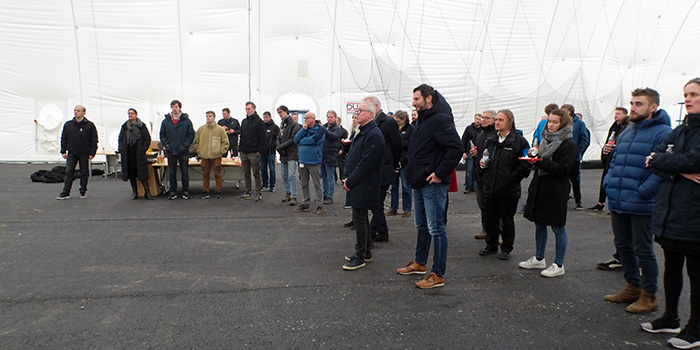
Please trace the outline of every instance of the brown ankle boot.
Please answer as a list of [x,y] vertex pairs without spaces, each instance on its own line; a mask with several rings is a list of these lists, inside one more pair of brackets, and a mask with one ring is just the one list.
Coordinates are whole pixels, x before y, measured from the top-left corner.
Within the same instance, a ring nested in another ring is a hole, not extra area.
[[642,288],[640,286],[636,286],[628,283],[626,289],[619,293],[614,295],[607,295],[603,298],[607,301],[615,303],[631,303],[635,302],[639,299],[642,292]]
[[654,310],[658,307],[658,301],[655,296],[655,294],[642,289],[641,295],[637,301],[627,307],[626,310],[631,313],[646,313],[650,312]]

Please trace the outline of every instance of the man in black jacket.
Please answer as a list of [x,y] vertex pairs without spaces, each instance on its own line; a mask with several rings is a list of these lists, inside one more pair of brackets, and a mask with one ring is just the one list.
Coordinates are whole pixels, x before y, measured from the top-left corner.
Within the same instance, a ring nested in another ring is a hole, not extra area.
[[276,171],[275,166],[277,141],[280,133],[280,128],[273,122],[270,111],[265,111],[263,114],[263,120],[266,130],[266,137],[265,142],[266,144],[263,152],[260,156],[260,165],[262,176],[262,181],[263,191],[269,190],[271,192],[275,192],[276,178]]
[[337,113],[333,110],[329,110],[326,115],[327,119],[327,123],[323,125],[326,133],[323,150],[323,156],[321,170],[321,178],[323,182],[323,204],[332,204],[334,195],[335,183],[335,169],[338,165],[338,154],[342,146],[342,138],[347,135],[337,121]]
[[385,143],[383,159],[383,164],[381,176],[381,186],[377,196],[379,205],[371,211],[373,215],[370,226],[374,242],[387,242],[389,239],[389,232],[384,212],[384,202],[390,186],[393,182],[395,174],[401,168],[399,163],[402,151],[402,146],[401,137],[398,124],[393,118],[389,117],[382,111],[380,101],[375,95],[364,98],[364,102],[370,102],[375,105],[376,114],[374,119],[377,125],[384,137]]
[[182,198],[186,200],[190,198],[189,191],[189,167],[188,163],[189,155],[189,149],[194,140],[195,134],[192,123],[187,114],[181,111],[182,103],[178,100],[171,101],[171,113],[166,114],[161,124],[160,133],[160,140],[165,148],[165,153],[167,157],[169,177],[169,200],[175,200],[177,197],[177,169],[180,168],[182,188]]
[[247,101],[245,107],[247,117],[241,122],[241,131],[239,148],[242,167],[243,167],[245,183],[245,192],[238,199],[251,199],[252,181],[251,170],[255,179],[255,188],[256,194],[254,200],[257,202],[262,200],[262,181],[260,169],[260,157],[264,152],[266,140],[266,129],[263,121],[256,112],[256,106],[252,101]]
[[487,110],[482,113],[482,120],[481,129],[475,140],[475,148],[470,149],[470,154],[472,157],[475,164],[473,171],[474,186],[477,203],[480,209],[482,230],[473,237],[476,239],[486,239],[485,220],[485,209],[483,201],[483,186],[481,180],[482,170],[476,161],[479,155],[483,154],[484,147],[486,139],[489,135],[496,133],[494,126],[494,117],[496,113],[494,110]]
[[222,126],[226,132],[229,140],[229,151],[227,154],[223,154],[222,157],[227,157],[229,156],[234,157],[238,157],[238,141],[240,133],[240,125],[237,119],[230,116],[230,108],[223,108],[222,111],[223,119],[218,121],[218,125]]
[[290,206],[296,206],[297,190],[298,154],[298,145],[294,141],[294,136],[303,128],[289,115],[289,111],[286,106],[282,105],[278,107],[277,112],[281,119],[280,132],[277,149],[280,155],[282,177],[286,193],[284,198],[280,201],[288,202]]
[[348,261],[342,268],[349,271],[364,267],[366,262],[373,260],[370,249],[371,243],[370,227],[368,220],[368,210],[373,209],[379,205],[376,194],[380,187],[382,167],[381,155],[384,151],[384,139],[373,118],[375,107],[372,102],[362,102],[359,107],[355,118],[360,125],[360,132],[356,134],[348,154],[344,174],[348,175],[343,180],[343,187],[348,193],[348,202],[352,207],[352,217],[355,224],[356,236],[355,254],[344,257]]
[[419,112],[418,122],[408,152],[407,178],[414,190],[415,216],[415,223],[418,233],[415,257],[407,266],[396,270],[401,275],[418,274],[425,274],[430,245],[432,240],[434,248],[432,271],[428,277],[416,283],[418,288],[431,288],[443,286],[446,266],[448,240],[445,229],[445,214],[447,193],[450,181],[450,176],[459,161],[463,148],[460,138],[455,128],[450,107],[443,97],[429,85],[423,84],[413,90],[413,105]]
[[70,193],[73,183],[76,164],[80,163],[80,198],[86,198],[87,185],[89,177],[89,160],[93,159],[97,151],[98,137],[95,125],[85,117],[86,108],[80,104],[74,107],[74,118],[65,123],[62,131],[60,152],[63,158],[66,159],[66,170],[64,188],[57,198],[61,200],[70,198]]
[[464,131],[462,137],[462,142],[464,146],[464,151],[462,159],[464,160],[466,169],[465,173],[464,194],[467,194],[475,191],[473,175],[474,163],[473,158],[469,151],[474,147],[474,143],[481,130],[482,115],[478,113],[474,115],[474,122],[467,126]]

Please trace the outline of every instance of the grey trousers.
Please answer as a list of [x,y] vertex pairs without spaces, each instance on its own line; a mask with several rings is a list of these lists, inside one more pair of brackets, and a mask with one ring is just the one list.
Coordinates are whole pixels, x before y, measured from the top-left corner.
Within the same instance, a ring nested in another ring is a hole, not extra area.
[[323,191],[321,183],[320,164],[313,165],[305,164],[299,164],[299,174],[302,190],[302,204],[310,205],[310,196],[309,177],[313,180],[315,191],[315,201],[319,207],[323,207]]

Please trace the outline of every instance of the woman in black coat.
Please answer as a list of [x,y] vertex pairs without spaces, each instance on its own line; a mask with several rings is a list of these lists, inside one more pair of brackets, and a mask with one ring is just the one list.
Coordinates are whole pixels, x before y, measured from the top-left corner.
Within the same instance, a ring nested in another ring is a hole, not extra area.
[[[577,155],[577,147],[572,138],[573,123],[569,113],[560,109],[555,109],[549,114],[549,119],[543,132],[543,136],[540,146],[535,155],[536,148],[530,149],[529,156],[534,158],[530,163],[535,165],[534,176],[529,187],[524,216],[529,220],[535,223],[536,245],[536,255],[525,261],[519,263],[520,268],[531,269],[544,269],[540,274],[545,277],[553,277],[562,276],[565,272],[563,263],[567,244],[567,237],[565,227],[566,221],[568,196],[570,189],[570,183],[568,176],[570,169],[576,161]],[[547,226],[551,226],[556,236],[556,243],[554,263],[548,269],[544,258],[548,232]]]
[[150,134],[146,126],[137,116],[137,111],[131,107],[128,111],[128,120],[122,125],[119,137],[119,141],[118,150],[121,155],[122,173],[122,177],[124,181],[130,180],[132,189],[132,199],[138,199],[137,184],[137,179],[142,181],[144,189],[144,198],[152,200],[149,190],[148,181],[148,163],[146,157],[146,153],[150,146],[151,140]]
[[[685,349],[700,346],[700,233],[698,229],[700,222],[700,78],[693,78],[684,87],[685,105],[687,113],[684,123],[675,128],[647,159],[647,166],[663,179],[656,197],[656,201],[651,220],[651,232],[663,249],[664,257],[664,274],[665,310],[662,317],[651,322],[640,324],[643,329],[652,333],[681,333],[668,340],[672,346]],[[690,318],[681,332],[678,310],[679,301],[684,281],[683,272],[685,264],[690,283]]]

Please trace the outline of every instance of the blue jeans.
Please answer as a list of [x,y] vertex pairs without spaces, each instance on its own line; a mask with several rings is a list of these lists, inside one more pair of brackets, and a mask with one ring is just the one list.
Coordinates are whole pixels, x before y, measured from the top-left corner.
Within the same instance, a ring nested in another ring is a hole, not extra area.
[[642,215],[624,214],[612,212],[611,217],[612,227],[614,235],[614,242],[622,264],[623,273],[626,281],[631,284],[640,286],[649,293],[656,293],[658,289],[657,281],[658,275],[658,267],[653,248],[653,238],[650,232],[650,223],[651,215]]
[[473,180],[474,159],[469,152],[468,154],[467,152],[467,157],[465,165],[466,169],[465,174],[465,181],[464,186],[465,190],[469,190],[473,192],[474,192],[475,188],[474,179]]
[[167,155],[167,159],[169,175],[169,191],[172,195],[177,192],[177,170],[179,165],[181,174],[182,192],[189,192],[189,172],[188,174],[189,167],[188,163],[189,157],[189,153],[177,155]]
[[427,263],[431,240],[434,240],[434,251],[432,272],[441,277],[445,274],[448,245],[448,241],[445,229],[445,212],[446,198],[449,185],[441,183],[439,184],[427,184],[419,189],[414,189],[415,213],[415,223],[417,230],[417,244],[416,248],[415,261],[423,266]]
[[321,177],[323,185],[323,199],[329,198],[333,199],[334,194],[335,184],[335,165],[323,164],[321,166]]
[[399,194],[399,179],[401,183],[402,201],[403,212],[410,212],[411,210],[412,198],[411,200],[412,192],[411,188],[406,178],[406,172],[404,168],[401,168],[398,173],[395,174],[394,181],[391,187],[391,200],[390,209],[394,210],[398,210]]
[[[274,189],[276,184],[275,154],[268,155],[260,155],[260,165],[262,181],[262,187],[269,187],[270,189]],[[267,174],[269,170],[269,175]]]
[[[568,240],[565,227],[551,226],[556,237],[555,254],[555,258],[554,263],[560,266],[563,266],[563,261],[565,256]],[[536,232],[536,257],[541,260],[545,258],[545,249],[546,247],[548,234],[547,225],[535,222]]]
[[297,198],[297,180],[298,162],[294,160],[287,161],[281,161],[282,178],[286,193],[289,193],[291,198]]

